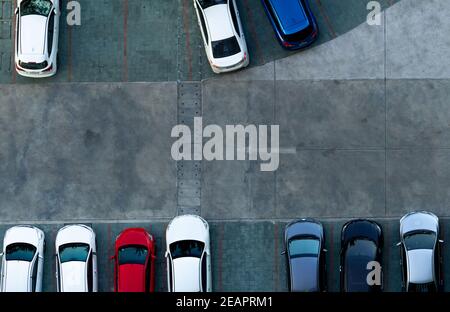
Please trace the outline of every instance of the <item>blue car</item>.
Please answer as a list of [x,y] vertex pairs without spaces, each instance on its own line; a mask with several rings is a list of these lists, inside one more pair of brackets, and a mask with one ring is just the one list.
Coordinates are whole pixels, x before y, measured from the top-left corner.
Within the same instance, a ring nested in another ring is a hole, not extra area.
[[262,0],[266,12],[270,20],[278,39],[283,47],[290,50],[294,50],[304,48],[312,44],[318,38],[318,28],[317,23],[308,3],[308,0]]

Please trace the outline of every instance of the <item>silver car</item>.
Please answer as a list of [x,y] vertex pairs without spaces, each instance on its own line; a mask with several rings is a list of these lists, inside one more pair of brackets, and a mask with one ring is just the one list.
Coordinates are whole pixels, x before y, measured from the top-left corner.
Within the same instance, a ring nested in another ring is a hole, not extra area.
[[438,217],[429,212],[422,211],[409,213],[400,219],[400,236],[401,240],[397,245],[401,247],[401,260],[403,289],[409,292],[435,292],[441,290],[443,285],[442,270],[442,266],[441,245],[443,241],[439,239],[439,221]]

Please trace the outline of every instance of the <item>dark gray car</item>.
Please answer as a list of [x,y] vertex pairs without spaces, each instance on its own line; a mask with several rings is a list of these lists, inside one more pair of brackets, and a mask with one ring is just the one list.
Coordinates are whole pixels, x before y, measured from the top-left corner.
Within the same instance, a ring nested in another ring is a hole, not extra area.
[[285,233],[285,243],[286,249],[284,253],[286,256],[289,278],[288,276],[289,288],[290,291],[299,292],[318,292],[326,290],[325,257],[324,240],[324,231],[321,223],[311,219],[302,219],[290,223],[286,226]]

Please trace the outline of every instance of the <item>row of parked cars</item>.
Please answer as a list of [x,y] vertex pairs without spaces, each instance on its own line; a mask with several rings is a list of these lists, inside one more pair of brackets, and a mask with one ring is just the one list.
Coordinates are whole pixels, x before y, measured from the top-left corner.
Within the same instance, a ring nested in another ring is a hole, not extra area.
[[[169,291],[185,292],[212,291],[211,276],[211,266],[209,234],[209,227],[207,222],[199,216],[185,215],[174,218],[168,225],[166,232],[166,251],[168,282]],[[82,224],[66,225],[58,231],[55,241],[56,284],[58,292],[96,292],[98,288],[97,245],[96,235],[91,227]],[[4,292],[40,292],[42,288],[45,241],[44,232],[37,227],[25,225],[20,225],[8,229],[5,234],[3,244],[0,289]],[[125,230],[116,238],[114,255],[110,259],[114,261],[114,287],[116,292],[150,292],[154,290],[155,250],[155,241],[152,235],[142,228],[130,228]]]
[[[58,63],[58,51],[59,23],[61,12],[61,0],[18,0],[15,12],[16,18],[15,70],[22,76],[36,78],[50,77],[56,74]],[[235,0],[193,0],[196,13],[207,57],[212,69],[216,73],[230,72],[248,66],[250,60],[243,28]],[[298,49],[306,47],[313,43],[318,35],[318,29],[316,21],[307,0],[261,0],[278,39],[283,47],[287,49]]]
[[[201,217],[193,215],[184,215],[174,218],[168,225],[166,231],[166,253],[168,290],[172,292],[212,292],[210,240],[208,223]],[[400,239],[403,285],[405,290],[419,292],[432,292],[441,290],[443,286],[441,246],[443,241],[439,239],[439,220],[434,214],[427,212],[414,212],[406,215],[400,220]],[[289,291],[313,292],[324,291],[328,288],[326,284],[325,236],[324,229],[320,222],[312,219],[301,219],[287,224],[285,231],[285,254],[289,275]],[[96,235],[92,229],[85,225],[66,225],[58,231],[55,242],[57,290],[61,292],[94,292],[98,290],[97,253]],[[342,228],[340,269],[341,279],[341,290],[348,292],[370,292],[383,290],[382,271],[379,283],[368,283],[369,263],[382,264],[383,234],[381,226],[374,221],[362,219],[348,221]],[[45,236],[42,230],[31,226],[15,226],[6,231],[3,244],[0,290],[7,292],[38,292],[42,290],[42,283],[45,241]],[[155,239],[143,228],[131,228],[123,231],[116,239],[114,253],[111,258],[114,262],[114,289],[118,292],[150,292],[154,291],[155,259]]]

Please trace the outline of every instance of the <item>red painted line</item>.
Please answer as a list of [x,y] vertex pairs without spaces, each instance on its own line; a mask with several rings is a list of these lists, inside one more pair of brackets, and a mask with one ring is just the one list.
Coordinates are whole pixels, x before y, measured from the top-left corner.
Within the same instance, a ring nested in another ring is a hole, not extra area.
[[108,258],[107,273],[106,271],[107,276],[107,280],[112,284],[109,285],[113,285],[113,290],[114,288],[114,277],[112,273],[114,269],[114,265],[112,260],[108,259],[114,254],[114,250],[111,254],[112,247],[113,248],[111,244],[112,244],[112,231],[111,224],[108,224],[107,227],[107,248],[106,248],[108,252],[107,256]]
[[329,18],[324,9],[320,0],[316,0],[317,3],[321,14],[324,18],[328,28],[328,30],[332,37],[335,38],[337,37],[336,33],[333,28]]
[[221,223],[219,227],[218,244],[217,243],[218,249],[218,255],[217,253],[218,261],[218,291],[223,291],[222,278],[222,269],[223,271],[222,265],[223,247],[224,227],[223,223]]
[[[335,268],[334,263],[335,265],[334,248],[334,226],[332,223],[330,226],[330,235],[327,235],[331,238],[329,240],[330,246],[329,250],[330,258],[330,263],[329,268],[331,269],[331,273],[329,269],[328,271],[328,274],[330,277],[331,282],[333,282],[335,278]],[[340,280],[339,279],[338,282],[338,286],[340,282]],[[330,285],[330,283],[327,284]],[[330,289],[327,290],[330,291]]]
[[16,34],[16,28],[15,30],[16,24],[16,18],[14,12],[15,9],[17,4],[16,5],[16,0],[12,0],[12,9],[13,11],[11,12],[12,16],[11,23],[11,28],[12,40],[13,44],[12,45],[11,64],[11,82],[14,83],[16,82],[16,78],[17,72],[16,74],[15,58],[15,54]]
[[265,63],[263,55],[262,50],[259,43],[255,25],[253,16],[252,11],[253,13],[254,8],[249,5],[248,0],[244,0],[243,3],[248,15],[250,34],[254,42],[255,42],[256,52],[261,58],[263,63]]
[[70,26],[68,26],[68,50],[67,55],[68,65],[67,63],[68,69],[68,81],[71,82],[72,80],[72,27]]
[[122,80],[124,81],[128,81],[128,69],[127,50],[127,43],[128,23],[128,11],[129,7],[128,6],[128,0],[123,0],[123,26],[124,30],[123,43],[123,75]]
[[189,24],[190,20],[189,8],[190,2],[186,0],[182,0],[183,2],[183,26],[186,37],[185,41],[186,47],[187,57],[188,71],[188,75],[187,80],[191,81],[193,79],[192,58],[192,52],[190,42],[190,28]]
[[280,273],[279,266],[279,259],[280,255],[279,250],[279,228],[278,223],[275,223],[274,226],[274,287],[274,291],[279,291],[279,271]]

